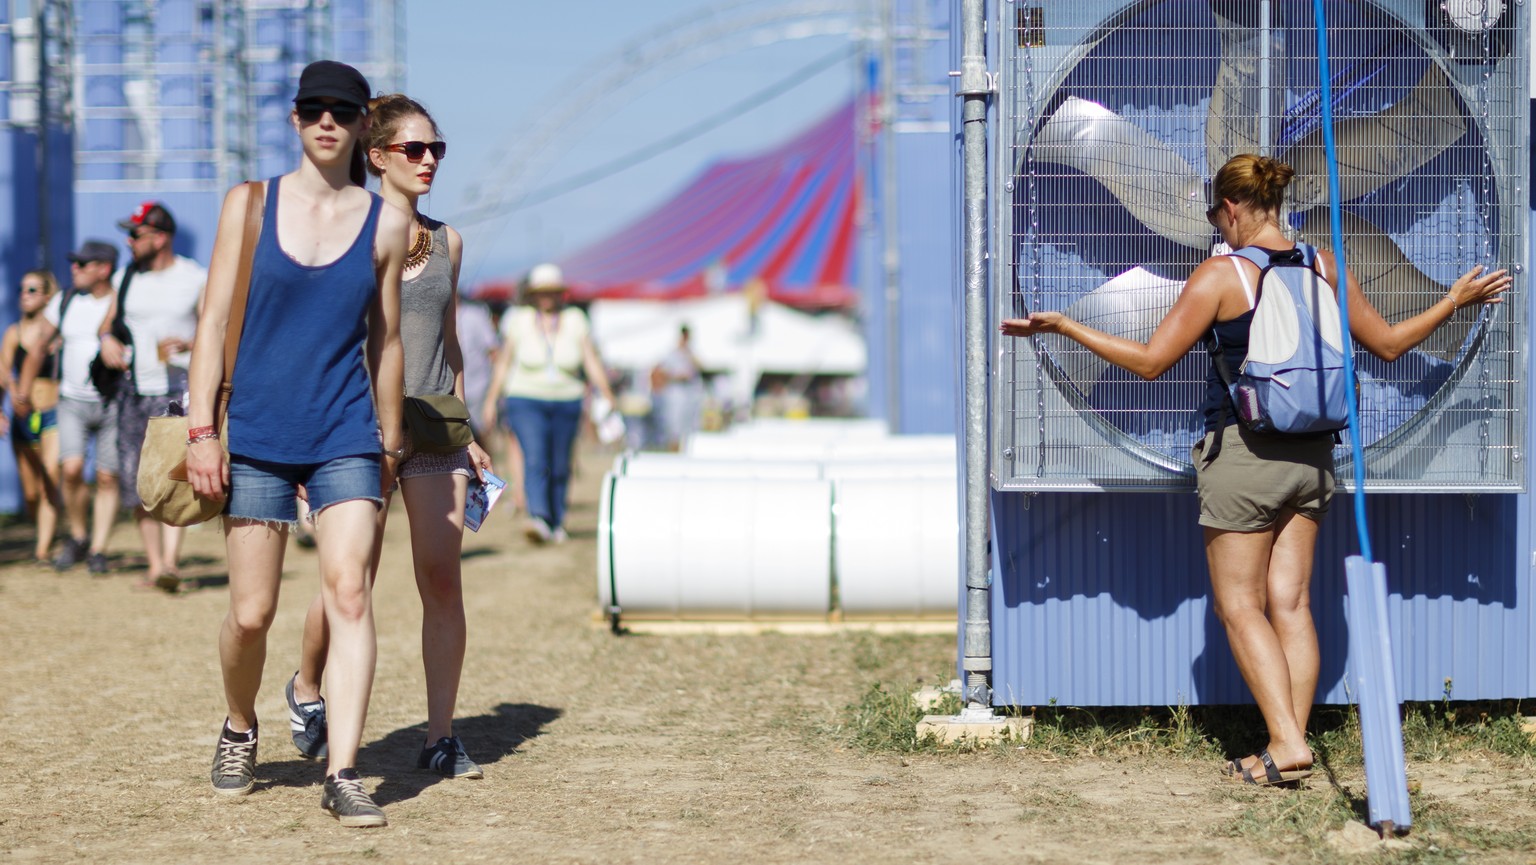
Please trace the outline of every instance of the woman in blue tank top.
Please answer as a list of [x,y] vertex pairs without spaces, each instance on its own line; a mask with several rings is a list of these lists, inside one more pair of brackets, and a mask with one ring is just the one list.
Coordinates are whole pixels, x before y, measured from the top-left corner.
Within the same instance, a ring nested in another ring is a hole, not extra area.
[[[463,244],[456,230],[416,212],[419,197],[428,192],[447,146],[426,109],[405,95],[393,94],[369,102],[371,123],[365,139],[369,171],[380,178],[382,197],[415,217],[401,290],[401,332],[407,396],[463,394],[463,363],[455,328],[458,276]],[[467,484],[491,466],[489,458],[476,443],[451,453],[416,452],[409,450],[397,471],[409,523],[416,584],[423,604],[422,651],[427,693],[428,730],[417,757],[417,767],[453,778],[482,778],[484,772],[467,755],[452,725],[464,658],[467,634],[461,577],[461,554]],[[309,722],[293,729],[294,744],[306,755],[323,746],[324,726],[309,719],[323,710],[319,687],[326,665],[328,638],[321,602],[317,597],[307,616],[299,667],[290,686],[292,715]],[[379,529],[382,533],[388,513],[387,505],[379,511]]]
[[[219,737],[211,777],[216,793],[244,796],[253,788],[258,732],[255,708],[269,628],[275,611],[288,530],[296,523],[295,494],[303,487],[318,532],[324,619],[331,635],[328,764],[321,805],[347,827],[383,826],[387,820],[362,787],[355,765],[373,679],[376,646],[371,605],[370,562],[378,531],[377,514],[401,453],[402,352],[399,340],[400,276],[405,259],[408,216],[362,188],[362,148],[369,88],[361,73],[344,64],[321,60],[305,68],[290,119],[304,151],[297,170],[266,182],[264,215],[254,257],[225,430],[216,428],[215,410],[247,205],[247,186],[233,188],[223,204],[190,371],[188,474],[197,495],[226,502],[225,523],[231,602],[219,638],[228,716]],[[217,438],[228,443],[228,461]]]
[[[1314,758],[1304,736],[1318,680],[1318,641],[1310,610],[1310,579],[1319,521],[1327,510],[1334,486],[1331,435],[1303,437],[1258,434],[1238,423],[1225,387],[1213,372],[1203,411],[1208,435],[1193,449],[1214,610],[1225,627],[1236,662],[1266,721],[1268,741],[1258,753],[1228,762],[1224,772],[1233,779],[1260,785],[1292,782],[1308,775]],[[1214,328],[1235,370],[1247,352],[1258,266],[1239,256],[1216,255],[1199,265],[1173,306],[1146,344],[1103,333],[1055,312],[1039,312],[1001,323],[1005,336],[1057,333],[1077,342],[1104,359],[1150,380],[1163,374]],[[1294,173],[1289,166],[1267,157],[1246,154],[1232,157],[1215,176],[1208,218],[1232,250],[1253,247],[1278,253],[1296,248],[1279,221],[1284,192]],[[1441,300],[1417,315],[1389,325],[1362,292],[1352,273],[1345,276],[1351,334],[1368,352],[1390,361],[1418,345],[1462,307],[1498,302],[1511,281],[1504,270],[1484,274],[1480,265],[1461,275]],[[1334,255],[1320,250],[1313,266],[1331,285],[1340,283]],[[1224,443],[1218,454],[1212,446],[1218,433]]]

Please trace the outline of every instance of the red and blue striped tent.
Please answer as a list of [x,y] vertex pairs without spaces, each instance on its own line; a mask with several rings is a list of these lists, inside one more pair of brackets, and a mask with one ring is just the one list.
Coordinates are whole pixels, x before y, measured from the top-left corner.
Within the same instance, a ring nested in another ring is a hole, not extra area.
[[792,140],[763,155],[713,164],[676,196],[605,239],[595,242],[559,261],[576,300],[612,298],[668,300],[738,290],[759,281],[773,301],[800,308],[846,308],[856,304],[856,223],[861,191],[856,169],[856,107],[852,100]]

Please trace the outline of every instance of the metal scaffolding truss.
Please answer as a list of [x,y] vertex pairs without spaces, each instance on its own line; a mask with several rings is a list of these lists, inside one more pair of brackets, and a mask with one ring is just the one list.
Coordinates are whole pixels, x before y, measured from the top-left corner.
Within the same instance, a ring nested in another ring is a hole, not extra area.
[[70,59],[73,54],[74,20],[72,0],[0,0],[0,45],[7,60],[6,74],[0,77],[0,95],[4,96],[3,118],[10,127],[37,132],[45,117],[50,126],[67,128],[71,121],[73,79],[70,73]]
[[403,65],[403,0],[76,0],[71,4],[78,33],[73,50],[76,192],[101,193],[138,191],[150,183],[160,193],[222,191],[241,178],[259,175],[296,158],[294,137],[280,134],[298,73],[312,59],[331,57],[355,64],[378,86],[399,87]]

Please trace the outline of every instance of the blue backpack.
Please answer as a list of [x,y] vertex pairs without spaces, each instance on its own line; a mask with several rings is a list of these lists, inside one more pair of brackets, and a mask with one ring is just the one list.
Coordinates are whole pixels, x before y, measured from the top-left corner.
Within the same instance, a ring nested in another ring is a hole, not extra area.
[[1240,263],[1233,261],[1254,308],[1247,358],[1234,377],[1213,329],[1208,345],[1214,364],[1229,393],[1240,422],[1254,432],[1306,436],[1337,432],[1348,426],[1343,348],[1337,296],[1333,286],[1316,270],[1317,249],[1300,242],[1294,249],[1273,252],[1252,246],[1233,251],[1230,257],[1246,259],[1261,268],[1256,290]]

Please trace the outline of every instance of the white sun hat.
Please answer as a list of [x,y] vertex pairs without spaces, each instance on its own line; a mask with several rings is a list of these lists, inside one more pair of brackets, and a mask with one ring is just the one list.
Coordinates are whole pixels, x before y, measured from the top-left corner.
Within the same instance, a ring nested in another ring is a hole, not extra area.
[[527,279],[527,291],[564,291],[567,287],[561,270],[558,265],[551,263],[541,263],[532,268],[529,272]]

